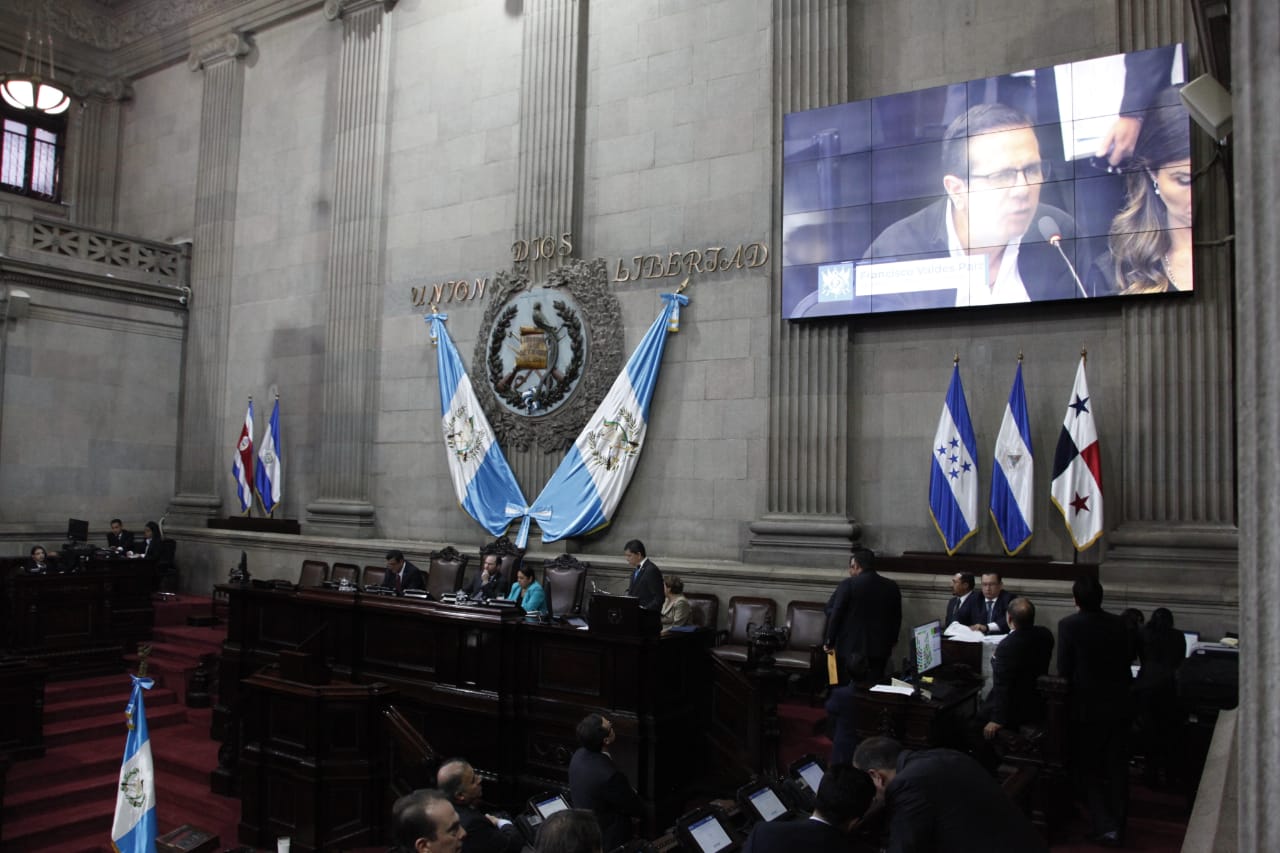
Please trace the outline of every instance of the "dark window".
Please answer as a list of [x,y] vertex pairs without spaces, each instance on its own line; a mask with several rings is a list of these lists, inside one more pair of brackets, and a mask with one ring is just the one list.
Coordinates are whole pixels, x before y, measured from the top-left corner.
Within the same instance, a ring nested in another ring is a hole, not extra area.
[[0,147],[0,189],[28,196],[56,202],[60,200],[62,168],[66,121],[65,115],[49,117],[28,115],[0,105],[0,118],[3,122],[3,143]]

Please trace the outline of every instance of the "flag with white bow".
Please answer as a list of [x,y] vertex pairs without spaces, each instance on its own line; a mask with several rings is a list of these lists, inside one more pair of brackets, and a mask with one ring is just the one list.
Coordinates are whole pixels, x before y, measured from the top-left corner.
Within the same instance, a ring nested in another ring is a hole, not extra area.
[[1084,550],[1093,545],[1103,532],[1103,498],[1100,449],[1091,400],[1086,381],[1085,359],[1082,355],[1055,453],[1051,486],[1051,499],[1062,515],[1076,550]]
[[244,422],[238,438],[233,456],[232,474],[236,482],[236,491],[240,504],[242,513],[248,513],[252,506],[254,474],[253,467],[253,404],[250,396]]
[[431,328],[431,339],[436,346],[444,441],[451,476],[457,498],[464,510],[491,534],[500,536],[514,518],[506,512],[508,506],[525,507],[524,497],[477,398],[469,378],[445,325],[447,314],[433,313],[425,317]]
[[610,523],[633,474],[644,444],[650,403],[658,376],[667,335],[678,330],[680,306],[688,304],[688,298],[679,293],[662,294],[663,307],[610,389],[534,503],[532,510],[542,532],[542,542],[551,542],[592,532]]
[[1034,519],[1033,490],[1034,470],[1032,442],[1020,359],[995,445],[991,484],[990,512],[1006,553],[1010,555],[1017,554],[1032,538]]
[[948,554],[952,555],[978,529],[978,468],[975,437],[962,385],[957,361],[953,368],[953,373],[933,442],[929,497],[930,513]]
[[117,801],[111,836],[113,848],[118,853],[156,853],[157,823],[155,775],[142,691],[152,689],[152,679],[131,675],[133,686],[130,700],[126,710],[128,731],[118,786]]
[[264,510],[270,515],[281,500],[282,492],[282,449],[280,427],[280,414],[279,399],[277,395],[268,425],[258,452],[258,465],[256,469],[255,480],[256,490]]

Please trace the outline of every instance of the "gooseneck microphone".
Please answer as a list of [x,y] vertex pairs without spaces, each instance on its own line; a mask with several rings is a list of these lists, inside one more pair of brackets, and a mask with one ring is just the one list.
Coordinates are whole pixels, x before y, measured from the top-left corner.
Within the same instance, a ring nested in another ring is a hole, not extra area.
[[1083,298],[1088,298],[1088,294],[1079,277],[1074,266],[1065,253],[1061,246],[1062,237],[1058,225],[1052,216],[1044,216],[1039,221],[1039,230],[1045,240],[1055,247],[1066,264]]

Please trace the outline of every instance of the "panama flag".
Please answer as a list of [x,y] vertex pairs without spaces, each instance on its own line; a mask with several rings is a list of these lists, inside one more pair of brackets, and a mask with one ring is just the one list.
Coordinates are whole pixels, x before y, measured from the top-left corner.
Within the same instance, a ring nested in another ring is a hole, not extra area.
[[1031,539],[1034,523],[1033,492],[1033,452],[1022,373],[1022,365],[1020,360],[996,442],[991,483],[990,511],[1006,553],[1012,555],[1017,554]]
[[542,532],[542,542],[549,542],[589,533],[609,523],[631,479],[644,443],[649,406],[656,383],[668,333],[678,331],[679,308],[689,302],[688,298],[678,293],[662,294],[664,306],[609,391],[532,506]]
[[233,459],[232,474],[236,481],[236,488],[242,513],[247,513],[252,505],[252,484],[254,480],[253,461],[253,404],[250,396],[244,423],[238,439]]
[[279,417],[280,417],[278,395],[275,400],[271,416],[258,453],[258,462],[255,477],[255,488],[264,509],[270,516],[279,503],[282,495],[282,450]]
[[432,313],[424,318],[431,326],[431,339],[436,346],[443,433],[450,472],[457,498],[463,509],[491,534],[500,535],[513,519],[505,512],[508,505],[525,506],[524,497],[473,390],[469,377],[445,326],[446,314]]
[[153,683],[152,679],[131,675],[133,686],[130,701],[126,709],[128,731],[119,781],[117,801],[111,837],[114,850],[118,853],[155,853],[157,837],[157,820],[154,767],[145,714],[143,691],[151,689]]
[[952,555],[978,529],[978,469],[975,437],[962,385],[957,361],[953,368],[953,373],[933,443],[929,499],[931,516],[943,541],[948,555]]
[[1055,453],[1051,486],[1051,499],[1062,515],[1077,551],[1087,549],[1101,536],[1103,529],[1103,498],[1100,450],[1090,397],[1086,380],[1085,359],[1081,356],[1072,393]]

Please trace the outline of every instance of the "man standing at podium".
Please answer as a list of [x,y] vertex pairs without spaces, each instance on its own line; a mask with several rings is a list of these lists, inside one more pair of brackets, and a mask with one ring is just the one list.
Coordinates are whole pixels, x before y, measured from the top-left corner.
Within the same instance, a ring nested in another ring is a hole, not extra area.
[[640,540],[634,539],[626,543],[624,550],[627,562],[633,571],[625,594],[639,599],[639,607],[648,610],[660,611],[664,602],[665,594],[662,575],[657,565],[647,558],[644,544]]

